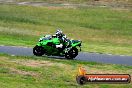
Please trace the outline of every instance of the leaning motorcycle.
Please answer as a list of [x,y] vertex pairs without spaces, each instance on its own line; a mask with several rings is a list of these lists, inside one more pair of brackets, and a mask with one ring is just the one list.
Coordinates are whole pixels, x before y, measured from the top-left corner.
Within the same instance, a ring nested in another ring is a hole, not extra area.
[[[71,40],[67,39],[67,40],[68,41],[63,43],[63,47],[61,48],[56,48],[56,45],[59,45],[61,43],[59,38],[55,37],[50,38],[52,37],[50,36],[44,36],[46,37],[42,37],[40,38],[38,43],[37,44],[33,49],[33,54],[37,56],[47,55],[48,56],[62,56],[68,59],[72,59],[76,57],[78,55],[78,51],[80,50],[81,51],[81,43],[83,43],[79,40]],[[78,49],[79,47],[80,49]]]

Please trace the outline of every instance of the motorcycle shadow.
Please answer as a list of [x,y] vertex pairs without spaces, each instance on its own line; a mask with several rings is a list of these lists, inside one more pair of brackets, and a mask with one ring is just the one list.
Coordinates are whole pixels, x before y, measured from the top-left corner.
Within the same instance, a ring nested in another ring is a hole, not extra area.
[[69,60],[76,60],[74,59],[66,59],[65,57],[57,56],[49,56],[43,55],[42,57],[50,58],[54,59],[58,59]]

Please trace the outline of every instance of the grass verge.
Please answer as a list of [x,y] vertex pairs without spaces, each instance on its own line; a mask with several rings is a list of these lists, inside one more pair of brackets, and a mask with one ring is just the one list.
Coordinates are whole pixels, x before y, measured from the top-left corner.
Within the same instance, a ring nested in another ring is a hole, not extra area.
[[132,66],[119,65],[111,64],[106,64],[91,62],[86,62],[74,60],[57,59],[44,57],[39,57],[31,56],[33,57],[16,56],[12,56],[0,54],[0,88],[44,88],[42,87],[49,88],[83,88],[94,88],[92,87],[99,88],[112,88],[110,87],[119,88],[130,88],[132,87],[132,83],[128,84],[92,84],[81,86],[78,85],[75,80],[75,76],[77,75],[78,67],[80,65],[84,66],[87,69],[88,73],[92,73],[97,74],[97,73],[104,74],[104,73],[109,74],[113,73],[115,74],[117,73],[128,74],[132,75]]

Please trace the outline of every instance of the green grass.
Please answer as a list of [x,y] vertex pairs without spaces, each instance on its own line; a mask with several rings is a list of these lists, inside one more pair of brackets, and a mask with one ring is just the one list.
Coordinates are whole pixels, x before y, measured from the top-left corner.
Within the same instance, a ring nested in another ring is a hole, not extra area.
[[[96,0],[13,0],[15,1],[22,2],[26,1],[39,2],[39,1],[44,2],[57,3],[86,3],[94,1],[98,1]],[[132,2],[131,0],[97,0],[99,1],[112,2],[119,2],[128,3]]]
[[132,14],[131,10],[123,10],[119,9],[103,8],[92,7],[86,8],[74,8],[54,7],[37,7],[27,6],[7,5],[2,5],[1,3],[0,8],[0,44],[8,45],[29,46],[33,47],[37,42],[40,36],[40,35],[49,34],[54,34],[57,28],[62,28],[64,32],[69,38],[78,39],[82,40],[83,42],[83,51],[93,52],[108,53],[117,54],[132,55],[132,25]]
[[112,88],[110,87],[119,88],[130,88],[132,87],[132,83],[128,84],[90,84],[82,86],[78,85],[76,82],[75,78],[78,73],[78,66],[81,65],[87,69],[87,73],[92,73],[96,74],[98,73],[103,74],[101,73],[113,74],[115,73],[128,74],[132,75],[132,66],[119,65],[109,64],[105,64],[93,62],[86,62],[74,60],[70,60],[58,59],[43,57],[39,57],[31,56],[33,57],[16,56],[12,56],[0,54],[0,88],[45,88],[88,88]]

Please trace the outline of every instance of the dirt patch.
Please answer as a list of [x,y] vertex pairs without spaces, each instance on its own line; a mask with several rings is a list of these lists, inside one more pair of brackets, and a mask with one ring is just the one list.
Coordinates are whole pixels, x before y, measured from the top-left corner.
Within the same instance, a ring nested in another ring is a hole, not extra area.
[[10,68],[11,73],[13,73],[23,75],[28,75],[38,77],[40,75],[34,72],[29,71],[31,72],[29,72],[16,69],[12,68]]
[[65,65],[66,64],[58,63],[54,63],[49,61],[45,61],[31,60],[19,60],[21,61],[16,61],[16,63],[26,66],[35,67],[49,66],[55,66],[64,67]]
[[21,64],[28,66],[35,67],[48,66],[52,66],[54,64],[48,61],[38,61],[30,60],[25,62],[24,62]]
[[46,8],[50,9],[48,10],[55,10],[62,9],[62,7],[58,7],[50,6]]
[[5,61],[9,59],[6,57],[1,56],[0,59],[0,61]]
[[0,0],[0,2],[14,2],[14,0]]

